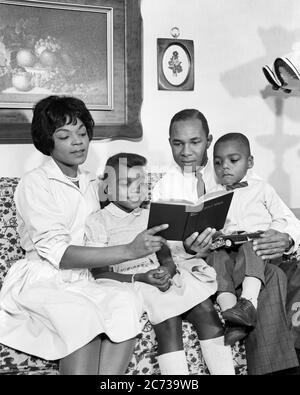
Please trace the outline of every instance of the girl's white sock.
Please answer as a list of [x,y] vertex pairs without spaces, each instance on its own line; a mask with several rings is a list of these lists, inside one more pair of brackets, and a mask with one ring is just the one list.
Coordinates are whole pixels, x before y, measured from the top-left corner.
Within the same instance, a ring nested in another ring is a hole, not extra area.
[[164,375],[189,375],[188,367],[185,352],[184,350],[181,350],[177,351],[163,354],[158,356],[158,361],[160,368],[161,374]]
[[204,359],[211,375],[235,375],[235,372],[231,347],[224,345],[224,336],[216,338],[205,340],[200,340],[200,343]]

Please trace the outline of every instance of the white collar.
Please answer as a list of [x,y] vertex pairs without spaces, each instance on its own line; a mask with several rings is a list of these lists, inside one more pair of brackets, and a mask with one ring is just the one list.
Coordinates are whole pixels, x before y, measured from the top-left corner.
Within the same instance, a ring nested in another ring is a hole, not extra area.
[[[42,166],[42,168],[45,172],[48,178],[57,180],[69,185],[77,188],[74,183],[67,178],[53,159],[51,156]],[[88,172],[84,171],[82,171],[79,167],[78,170],[79,182],[86,181],[87,184],[92,181],[96,181],[96,176],[93,175]]]
[[[246,182],[249,184],[249,180],[251,183],[251,177],[252,179],[251,175],[248,174],[248,171],[245,176],[239,181],[234,183],[234,185],[239,183]],[[226,185],[222,184],[220,185],[225,189],[226,189]]]
[[104,210],[107,210],[109,213],[118,218],[126,218],[133,215],[133,216],[137,216],[141,215],[143,209],[140,207],[137,208],[130,212],[123,210],[114,204],[112,203],[111,203],[105,207]]

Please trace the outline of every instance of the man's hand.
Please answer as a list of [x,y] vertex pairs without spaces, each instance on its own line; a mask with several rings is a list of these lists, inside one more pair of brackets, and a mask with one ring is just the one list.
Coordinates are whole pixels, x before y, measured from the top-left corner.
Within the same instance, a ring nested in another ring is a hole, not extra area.
[[253,240],[253,248],[257,255],[261,257],[263,260],[279,258],[281,257],[289,246],[289,235],[286,233],[282,233],[273,229],[270,229],[265,232],[261,234],[260,238]]
[[196,252],[197,257],[199,257],[203,258],[207,257],[210,251],[210,247],[212,242],[212,238],[216,230],[211,228],[206,228],[200,235],[198,232],[194,233],[189,237],[185,240],[183,244],[185,249],[188,253],[194,254],[194,256]]

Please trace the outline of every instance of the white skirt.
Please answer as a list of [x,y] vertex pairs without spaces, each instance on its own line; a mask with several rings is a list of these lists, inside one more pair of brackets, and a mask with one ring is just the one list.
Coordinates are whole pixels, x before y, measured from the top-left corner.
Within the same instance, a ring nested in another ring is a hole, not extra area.
[[157,287],[141,282],[134,282],[134,288],[139,295],[143,302],[143,307],[148,316],[150,322],[155,325],[160,323],[170,318],[181,315],[207,299],[217,291],[216,273],[214,269],[207,265],[205,261],[199,258],[192,258],[192,259],[177,261],[177,266],[180,274],[176,274],[173,279],[173,283],[169,289],[165,292],[160,291]]
[[141,301],[133,290],[131,285],[107,279],[95,281],[88,270],[57,270],[45,261],[31,261],[24,259],[15,263],[9,271],[6,277],[0,293],[0,342],[17,350],[49,360],[61,359],[88,343],[98,335],[104,333],[114,342],[121,342],[134,337],[141,332],[140,319],[142,312]]

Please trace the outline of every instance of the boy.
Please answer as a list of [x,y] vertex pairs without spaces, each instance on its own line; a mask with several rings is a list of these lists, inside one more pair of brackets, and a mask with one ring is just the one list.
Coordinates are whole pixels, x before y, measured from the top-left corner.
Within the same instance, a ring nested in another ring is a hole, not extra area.
[[[282,232],[282,243],[289,241],[288,246],[285,252],[289,254],[295,251],[299,243],[300,223],[294,215],[282,201],[271,186],[262,180],[247,172],[253,167],[253,157],[250,151],[250,145],[246,136],[240,133],[228,133],[219,138],[214,147],[214,167],[219,185],[214,190],[234,190],[234,195],[222,233],[227,234],[235,233],[239,231],[251,232],[272,230]],[[255,327],[257,318],[257,302],[261,287],[265,285],[265,256],[255,252],[257,243],[254,239],[252,247],[251,242],[247,242],[238,247],[234,247],[225,251],[224,249],[215,251],[209,256],[208,261],[216,269],[218,284],[218,295],[217,300],[223,312],[223,317],[229,324],[226,335],[226,344],[232,344],[246,336],[250,330]],[[236,290],[240,285],[242,290],[240,298],[237,303]],[[296,234],[293,229],[299,229]],[[292,230],[290,224],[294,225]]]

